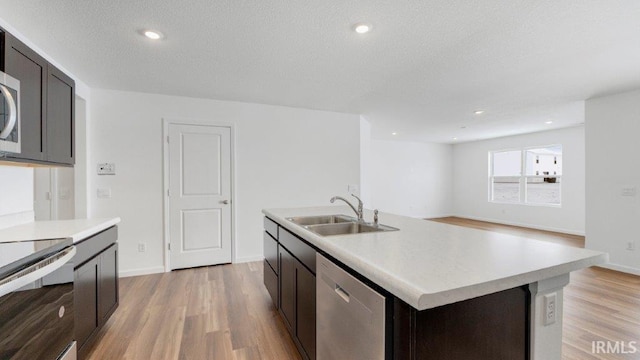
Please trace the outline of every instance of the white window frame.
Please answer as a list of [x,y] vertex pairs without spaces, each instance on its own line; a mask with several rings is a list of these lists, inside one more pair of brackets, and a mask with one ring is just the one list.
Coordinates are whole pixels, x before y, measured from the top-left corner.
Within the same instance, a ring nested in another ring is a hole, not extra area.
[[[556,143],[555,144],[517,148],[512,148],[488,151],[488,201],[497,204],[505,204],[520,205],[562,208],[562,174],[549,176],[550,175],[526,175],[526,155],[529,150],[558,146],[562,146],[562,144]],[[512,202],[498,201],[493,199],[493,186],[495,178],[500,178],[517,177],[515,176],[493,176],[493,157],[494,153],[509,152],[513,151],[519,151],[521,156],[520,165],[521,166],[519,178],[519,202]],[[547,177],[554,177],[560,179],[560,204],[540,203],[529,203],[527,197],[527,193],[528,179],[537,178],[544,178]],[[564,166],[564,161],[562,165]]]

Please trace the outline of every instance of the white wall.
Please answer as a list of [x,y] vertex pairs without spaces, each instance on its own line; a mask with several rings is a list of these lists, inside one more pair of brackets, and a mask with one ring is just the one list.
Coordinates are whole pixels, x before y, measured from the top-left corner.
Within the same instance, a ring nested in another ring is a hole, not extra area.
[[[89,217],[121,216],[122,220],[119,228],[120,268],[123,274],[128,275],[163,270],[163,248],[162,119],[202,119],[235,124],[235,201],[236,261],[258,260],[262,258],[262,208],[328,205],[332,196],[346,193],[347,184],[360,184],[360,116],[273,106],[104,90],[93,90],[91,96],[90,116],[88,122],[88,169],[95,169],[97,162],[115,162],[116,176],[97,176],[94,170],[89,171]],[[96,192],[99,187],[112,189],[112,199],[97,199]],[[147,242],[147,253],[136,252],[138,242]]]
[[360,116],[360,175],[361,179],[360,188],[360,198],[364,203],[366,208],[371,208],[372,203],[371,186],[370,179],[371,181],[371,173],[370,173],[372,164],[371,161],[372,153],[371,124],[365,116]]
[[[453,210],[456,216],[568,233],[575,234],[585,234],[585,153],[584,126],[575,127],[529,134],[454,145],[453,154],[454,169],[453,174]],[[563,149],[562,206],[558,207],[493,203],[488,201],[489,180],[488,175],[488,151],[561,144]]]
[[407,216],[423,218],[447,216],[451,215],[452,177],[452,145],[426,143],[374,140],[371,143],[371,154],[368,181],[372,202],[370,207],[377,208],[382,212],[388,212]]
[[0,165],[0,228],[4,228],[32,221],[34,217],[33,189],[34,185],[33,179],[34,173],[32,168],[9,166]]
[[[587,177],[586,190],[587,212],[586,247],[594,250],[607,251],[610,255],[610,268],[640,274],[640,192],[640,148],[638,144],[640,136],[640,90],[590,100],[586,101],[586,146],[587,158],[586,171]],[[623,188],[631,188],[636,190],[635,196],[623,196]],[[635,251],[626,250],[629,242],[634,242],[636,249]]]

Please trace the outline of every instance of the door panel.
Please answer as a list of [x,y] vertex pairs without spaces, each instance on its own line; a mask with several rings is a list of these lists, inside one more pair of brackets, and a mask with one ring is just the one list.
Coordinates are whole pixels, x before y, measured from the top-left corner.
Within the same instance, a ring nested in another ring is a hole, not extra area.
[[296,274],[295,263],[295,258],[282,247],[281,246],[279,251],[280,261],[280,271],[279,275],[280,283],[280,308],[286,323],[292,334],[295,335],[296,320],[295,313],[295,279]]
[[316,277],[301,263],[296,261],[296,315],[297,321],[296,334],[300,342],[310,359],[314,360],[316,356]]
[[229,127],[177,124],[169,124],[169,229],[171,248],[171,269],[219,264],[231,262],[231,136]]
[[48,67],[47,90],[47,107],[46,111],[47,115],[46,119],[47,135],[46,137],[47,161],[74,165],[74,136],[75,116],[74,112],[75,96],[75,85],[72,79],[71,79],[59,70],[50,65]]
[[9,34],[5,33],[6,39],[5,72],[15,78],[20,80],[20,94],[21,140],[21,153],[10,155],[14,157],[36,160],[44,160],[45,132],[44,116],[46,103],[46,90],[47,62],[32,50]]
[[187,210],[183,211],[183,251],[188,251],[210,249],[218,249],[222,248],[221,239],[221,228],[222,212],[218,209],[212,209],[208,210]]

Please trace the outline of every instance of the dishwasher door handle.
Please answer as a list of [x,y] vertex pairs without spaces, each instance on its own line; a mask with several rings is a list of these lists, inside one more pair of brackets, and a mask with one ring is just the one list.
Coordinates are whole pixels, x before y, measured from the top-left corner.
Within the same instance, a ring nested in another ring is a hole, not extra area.
[[349,303],[350,301],[350,296],[348,292],[347,292],[341,287],[337,284],[335,284],[335,291],[345,302]]

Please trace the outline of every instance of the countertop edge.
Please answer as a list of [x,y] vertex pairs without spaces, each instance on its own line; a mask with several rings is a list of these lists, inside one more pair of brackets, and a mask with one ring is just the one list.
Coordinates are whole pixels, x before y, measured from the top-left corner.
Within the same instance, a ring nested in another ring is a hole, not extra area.
[[592,266],[608,262],[608,254],[601,252],[595,255],[574,261],[504,278],[493,280],[437,293],[426,293],[417,286],[394,276],[383,270],[362,261],[357,258],[342,252],[339,248],[328,243],[317,240],[314,235],[300,227],[287,221],[285,217],[278,215],[267,209],[263,209],[262,213],[276,222],[281,226],[343,263],[416,309],[420,311],[482,296],[520,286],[524,286],[538,281]]

